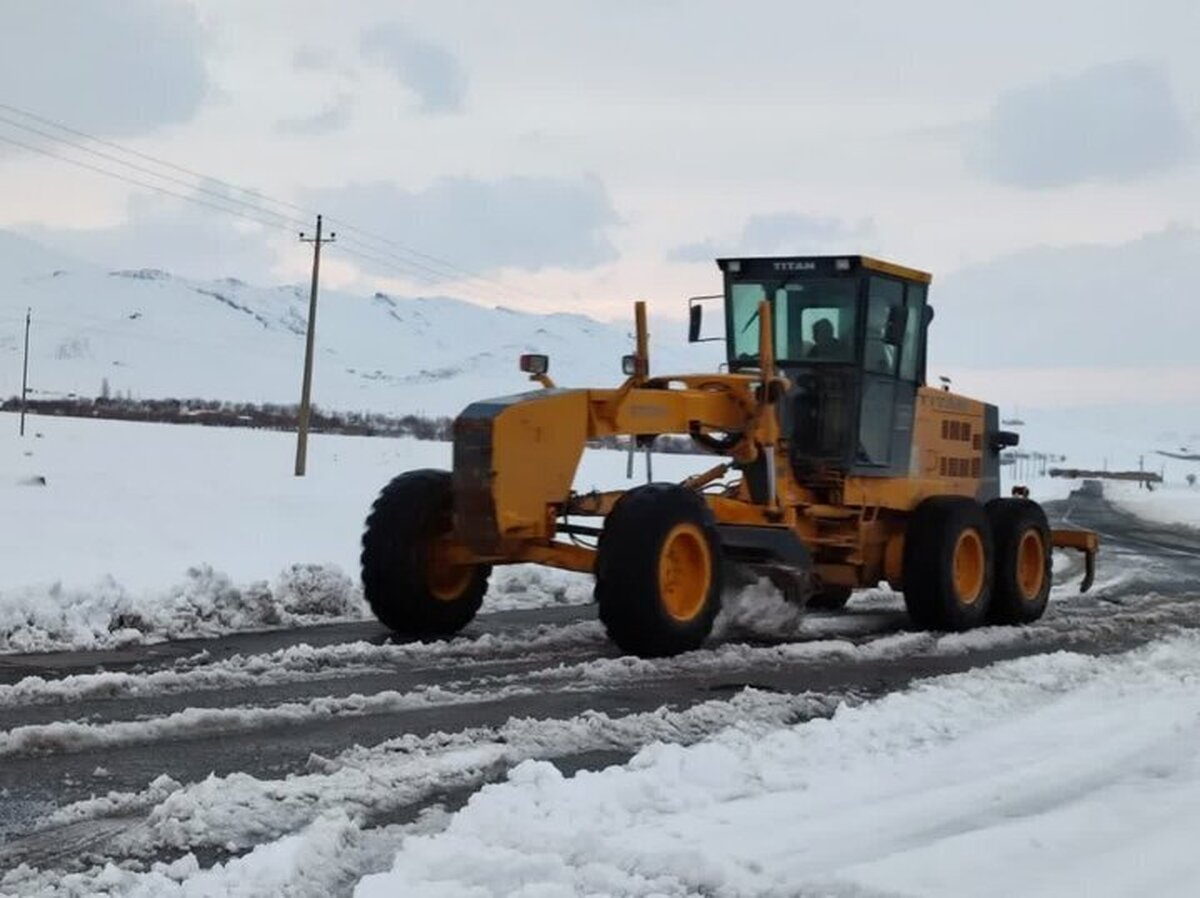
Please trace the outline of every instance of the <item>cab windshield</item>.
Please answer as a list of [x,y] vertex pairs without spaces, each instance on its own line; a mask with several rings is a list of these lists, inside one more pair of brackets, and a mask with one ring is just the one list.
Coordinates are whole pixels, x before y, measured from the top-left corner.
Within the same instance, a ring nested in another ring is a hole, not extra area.
[[771,304],[776,361],[781,364],[850,363],[855,361],[855,346],[858,280],[851,278],[807,278],[801,281],[741,281],[733,283],[731,288],[729,342],[731,367],[754,366],[758,363],[759,341],[758,303],[767,299]]

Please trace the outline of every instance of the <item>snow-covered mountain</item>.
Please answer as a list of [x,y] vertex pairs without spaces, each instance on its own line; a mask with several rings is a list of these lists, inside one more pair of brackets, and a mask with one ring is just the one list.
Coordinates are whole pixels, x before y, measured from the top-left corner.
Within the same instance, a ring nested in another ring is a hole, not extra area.
[[[10,233],[0,232],[0,397],[19,394],[24,315],[27,306],[33,309],[29,379],[32,395],[98,395],[106,382],[110,392],[138,396],[295,402],[299,394],[308,299],[307,286],[257,287],[232,279],[199,282],[156,270],[107,271],[60,255]],[[632,349],[632,323],[609,324],[574,314],[533,314],[500,307],[489,308],[448,297],[366,296],[323,289],[318,310],[314,402],[329,409],[453,415],[472,400],[531,388],[517,368],[518,354],[541,351],[551,356],[551,375],[562,385],[606,386],[620,383],[620,357]],[[719,359],[711,345],[688,346],[683,322],[657,322],[652,328],[652,364],[655,371],[712,370]]]

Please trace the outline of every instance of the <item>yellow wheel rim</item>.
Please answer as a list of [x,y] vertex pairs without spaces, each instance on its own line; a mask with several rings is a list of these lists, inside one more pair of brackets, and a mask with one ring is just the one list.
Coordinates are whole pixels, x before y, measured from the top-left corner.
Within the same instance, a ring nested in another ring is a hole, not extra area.
[[1032,527],[1024,532],[1018,545],[1016,563],[1016,579],[1022,598],[1028,601],[1038,597],[1043,587],[1045,579],[1045,546],[1041,533]]
[[961,533],[956,543],[953,556],[953,578],[956,595],[962,604],[971,605],[977,601],[982,593],[985,580],[985,568],[986,558],[982,537],[978,530],[970,527]]
[[432,541],[426,548],[426,574],[427,586],[430,594],[440,601],[451,602],[460,598],[470,584],[473,573],[473,566],[453,564],[446,559],[447,551],[451,542],[445,538]]
[[685,622],[693,620],[703,609],[707,600],[712,578],[712,566],[709,544],[702,530],[693,523],[680,523],[670,530],[663,542],[659,558],[658,581],[660,599],[667,614],[676,621]]

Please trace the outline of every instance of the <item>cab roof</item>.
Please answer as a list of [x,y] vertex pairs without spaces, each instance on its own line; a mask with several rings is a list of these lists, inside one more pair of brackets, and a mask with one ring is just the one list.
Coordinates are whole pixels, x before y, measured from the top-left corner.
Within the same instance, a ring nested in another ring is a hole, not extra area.
[[831,255],[827,256],[798,256],[723,258],[715,260],[724,273],[752,277],[762,277],[786,275],[806,276],[843,276],[856,274],[865,270],[887,274],[906,280],[926,284],[931,282],[932,276],[926,272],[864,255]]

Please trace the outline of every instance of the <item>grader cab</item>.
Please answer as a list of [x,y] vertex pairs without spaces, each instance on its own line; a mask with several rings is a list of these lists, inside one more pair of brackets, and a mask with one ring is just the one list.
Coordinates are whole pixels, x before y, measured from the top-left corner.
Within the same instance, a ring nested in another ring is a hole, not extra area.
[[[1098,540],[1090,531],[1050,530],[1044,511],[1025,494],[1000,497],[999,452],[1018,438],[1000,429],[997,407],[926,385],[926,341],[933,315],[928,303],[929,274],[863,256],[721,259],[727,371],[652,376],[644,304],[635,305],[637,348],[622,363],[628,378],[616,389],[558,388],[549,377],[545,356],[521,357],[539,390],[470,404],[455,421],[452,472],[424,470],[399,475],[383,490],[367,521],[362,557],[363,591],[378,619],[401,634],[450,634],[469,623],[480,606],[492,565],[533,562],[593,574],[599,613],[611,638],[625,651],[646,656],[673,654],[698,647],[711,631],[725,583],[739,575],[766,576],[794,603],[824,609],[841,608],[853,590],[886,582],[901,592],[915,626],[960,631],[985,623],[1021,624],[1041,617],[1049,595],[1051,547],[1070,547],[1085,553],[1084,590],[1090,586]],[[657,435],[690,434],[701,459],[721,460],[679,483],[651,483],[605,493],[573,491],[576,470],[588,441],[618,435],[649,451]],[[689,337],[702,340],[704,303],[692,301]]]

